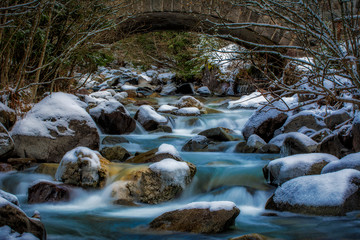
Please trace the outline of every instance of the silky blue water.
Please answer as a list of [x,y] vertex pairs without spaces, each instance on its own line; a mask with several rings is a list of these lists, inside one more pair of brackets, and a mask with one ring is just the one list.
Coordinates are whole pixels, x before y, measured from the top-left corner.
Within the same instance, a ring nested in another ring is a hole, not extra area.
[[[149,205],[143,204],[138,207],[117,206],[111,203],[109,188],[98,190],[88,191],[77,189],[75,198],[71,202],[62,203],[26,204],[27,188],[35,182],[43,179],[51,180],[50,176],[34,173],[34,168],[23,172],[0,173],[0,188],[17,195],[21,203],[21,208],[30,216],[36,210],[40,211],[42,221],[46,228],[49,239],[156,239],[226,239],[250,233],[260,233],[272,238],[288,239],[360,239],[360,220],[355,212],[343,217],[323,217],[299,215],[288,213],[277,213],[279,216],[263,216],[269,212],[264,209],[266,201],[275,190],[266,184],[262,175],[263,166],[279,155],[257,154],[242,154],[233,152],[236,142],[229,142],[225,152],[180,152],[181,156],[184,160],[194,163],[197,168],[197,172],[192,182],[176,200],[156,205]],[[198,234],[150,231],[147,226],[155,218],[165,212],[174,210],[194,201],[233,201],[239,208],[241,212],[237,218],[234,227],[225,233],[208,235]],[[130,143],[120,143],[132,153],[153,149],[163,143],[173,144],[178,150],[193,136],[199,131],[212,127],[221,126],[233,128],[241,139],[241,129],[253,110],[241,110],[232,112],[204,115],[198,118],[196,124],[189,125],[189,119],[194,117],[178,117],[173,120],[174,134],[163,133],[149,134],[140,129],[133,134],[124,136]]]

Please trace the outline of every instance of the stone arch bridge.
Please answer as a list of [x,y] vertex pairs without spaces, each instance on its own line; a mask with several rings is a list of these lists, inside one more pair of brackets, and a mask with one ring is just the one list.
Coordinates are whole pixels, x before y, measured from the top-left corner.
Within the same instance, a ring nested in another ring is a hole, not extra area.
[[271,19],[266,16],[262,16],[244,8],[234,5],[228,0],[127,0],[127,7],[120,13],[131,16],[130,18],[120,23],[115,35],[115,40],[119,40],[130,34],[138,32],[147,32],[161,30],[178,30],[200,32],[215,35],[234,37],[243,40],[237,43],[249,48],[254,43],[265,45],[292,45],[293,41],[290,34],[280,29],[250,26],[239,29],[230,29],[221,25],[224,23],[273,23]]

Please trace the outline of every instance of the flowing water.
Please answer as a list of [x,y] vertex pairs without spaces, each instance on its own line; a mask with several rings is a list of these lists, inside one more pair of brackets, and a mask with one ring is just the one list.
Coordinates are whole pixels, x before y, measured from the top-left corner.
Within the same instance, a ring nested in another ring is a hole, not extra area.
[[[30,205],[26,203],[28,187],[34,182],[42,179],[51,180],[50,176],[34,173],[34,168],[23,172],[0,173],[0,188],[17,195],[25,212],[31,216],[35,210],[40,210],[42,221],[45,225],[48,235],[48,239],[180,239],[226,239],[250,233],[259,233],[271,237],[283,239],[360,239],[360,219],[355,212],[343,217],[324,217],[306,216],[287,213],[278,213],[279,216],[265,216],[267,212],[264,208],[266,202],[274,190],[265,184],[262,174],[262,167],[278,155],[252,154],[246,154],[232,153],[236,142],[224,143],[223,152],[204,152],[200,153],[186,152],[180,152],[181,156],[184,160],[194,163],[197,167],[197,172],[192,182],[178,199],[169,202],[156,205],[142,205],[138,207],[119,206],[111,204],[109,188],[91,191],[77,190],[75,198],[71,202],[51,204],[47,203]],[[221,234],[207,235],[184,233],[158,232],[151,231],[146,227],[153,219],[165,212],[177,209],[193,201],[234,201],[241,211],[232,230]],[[124,136],[129,142],[120,144],[132,153],[153,149],[164,143],[172,144],[180,151],[185,142],[201,130],[219,126],[234,129],[239,135],[244,124],[253,111],[248,109],[214,114],[204,115],[197,119],[193,117],[178,117],[171,122],[174,129],[173,134],[165,133],[148,134],[140,127],[132,134]]]

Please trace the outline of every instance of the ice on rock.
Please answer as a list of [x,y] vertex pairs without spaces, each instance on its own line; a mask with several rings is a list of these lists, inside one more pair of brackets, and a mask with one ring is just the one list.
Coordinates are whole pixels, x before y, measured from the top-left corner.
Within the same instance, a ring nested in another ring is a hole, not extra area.
[[38,238],[33,235],[33,234],[25,232],[21,234],[17,232],[14,232],[9,226],[5,225],[0,227],[0,239],[5,240],[17,240],[15,239],[24,240],[38,240]]
[[158,162],[154,163],[149,166],[149,167],[152,171],[161,175],[161,177],[165,183],[165,184],[169,185],[173,185],[180,186],[184,188],[186,183],[186,179],[190,174],[190,169],[186,162],[180,162],[170,158],[168,158]]
[[237,205],[233,202],[229,201],[216,201],[208,202],[202,201],[200,202],[194,202],[190,203],[179,209],[179,210],[194,209],[209,209],[211,212],[214,211],[224,210],[229,211],[233,209]]
[[124,91],[131,90],[137,90],[138,87],[129,85],[124,85],[120,88]]
[[156,151],[155,155],[166,153],[172,154],[170,155],[178,157],[180,158],[180,155],[176,148],[172,145],[164,143],[160,145],[157,152]]
[[343,204],[348,197],[358,191],[358,186],[351,181],[355,179],[360,180],[360,171],[350,169],[347,169],[336,172],[318,175],[305,176],[296,178],[289,181],[277,188],[273,199],[275,203],[295,205],[313,206],[317,207],[324,206],[339,206]]
[[[330,154],[322,153],[311,153],[309,154],[299,154],[277,159],[272,161],[265,167],[269,172],[273,178],[272,183],[278,185],[280,185],[289,180],[298,177],[306,175],[315,174],[320,174],[322,166],[332,162],[338,161],[338,158]],[[316,169],[316,167],[320,167],[320,169]]]
[[230,101],[228,104],[228,109],[245,108],[257,108],[267,103],[267,101],[263,95],[259,92],[255,92],[248,95],[243,96],[238,100],[234,101]]
[[342,158],[338,161],[330,163],[324,167],[321,173],[323,174],[327,173],[334,172],[345,169],[353,169],[360,170],[360,152],[356,153],[350,154]]
[[[86,111],[87,104],[79,100],[76,96],[69,94],[58,92],[59,93],[54,93],[45,98],[34,106],[26,115],[22,120],[17,121],[11,132],[11,135],[16,135],[39,136],[53,138],[51,131],[57,132],[60,135],[73,135],[74,132],[68,127],[69,121],[72,120],[84,121],[84,123],[93,128],[97,127],[90,116]],[[60,132],[59,129],[63,129]]]

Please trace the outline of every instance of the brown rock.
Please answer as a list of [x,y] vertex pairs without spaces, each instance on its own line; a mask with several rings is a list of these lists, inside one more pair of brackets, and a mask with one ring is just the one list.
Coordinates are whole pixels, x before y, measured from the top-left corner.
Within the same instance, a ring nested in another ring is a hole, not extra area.
[[150,228],[157,230],[176,231],[186,232],[201,233],[219,233],[225,231],[234,224],[236,217],[239,215],[240,211],[237,207],[234,207],[231,211],[225,210],[211,211],[208,209],[191,209],[177,210],[165,213],[153,220],[150,224]]
[[16,114],[14,110],[9,108],[0,102],[0,123],[2,123],[3,124],[5,128],[10,129],[15,124],[16,120],[17,119]]
[[284,133],[293,132],[299,131],[298,130],[302,127],[306,126],[305,127],[316,130],[317,131],[322,129],[326,127],[322,117],[317,116],[312,113],[304,113],[302,112],[293,116],[287,120],[283,127],[284,129]]
[[145,163],[158,162],[162,160],[167,158],[171,158],[176,160],[179,161],[183,161],[180,158],[171,154],[167,153],[156,154],[156,153],[158,150],[158,148],[147,151],[147,152],[139,154],[125,161],[127,163]]
[[117,160],[120,161],[124,161],[128,158],[130,157],[130,153],[124,148],[120,146],[116,146],[112,147],[107,147],[103,148],[100,152],[102,156],[111,161]]
[[343,110],[340,110],[333,113],[325,118],[324,121],[326,125],[329,129],[333,129],[338,125],[342,123],[343,123],[351,118],[350,114],[347,112]]
[[229,240],[269,240],[269,238],[263,235],[258,234],[254,233],[252,234],[248,234],[238,237],[232,238]]
[[70,188],[67,186],[63,184],[57,184],[43,181],[36,184],[28,188],[28,203],[32,204],[35,203],[51,202],[68,201],[70,198]]
[[191,107],[195,107],[199,109],[203,108],[203,104],[200,101],[195,98],[191,96],[183,96],[176,102],[175,106],[179,108]]
[[22,233],[27,232],[32,234],[41,240],[46,239],[46,233],[45,229],[43,225],[39,220],[30,218],[19,208],[13,204],[3,199],[4,203],[0,207],[0,227],[6,225],[15,231],[22,234]]
[[37,162],[36,159],[32,158],[10,158],[6,160],[8,161],[7,162],[12,165],[12,167],[19,171],[35,166],[36,162]]
[[129,142],[125,137],[117,136],[107,136],[102,140],[102,144],[105,145],[114,145],[122,143],[129,143]]
[[51,176],[55,179],[55,175],[58,167],[60,165],[57,163],[41,163],[35,170],[35,172],[42,174],[50,175]]
[[211,140],[216,141],[233,141],[234,139],[234,137],[230,135],[233,131],[229,129],[221,127],[216,127],[218,128],[214,128],[208,129],[199,133],[198,135],[201,135],[206,137]]

